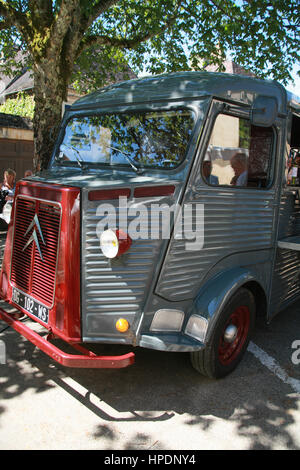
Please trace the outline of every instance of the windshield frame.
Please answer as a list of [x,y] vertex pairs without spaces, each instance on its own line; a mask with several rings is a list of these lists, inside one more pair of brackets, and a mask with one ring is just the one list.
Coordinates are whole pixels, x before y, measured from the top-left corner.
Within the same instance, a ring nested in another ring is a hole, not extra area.
[[[162,166],[139,165],[139,162],[133,161],[139,171],[136,173],[153,172],[176,172],[186,165],[189,160],[190,149],[199,125],[199,121],[203,123],[203,109],[199,105],[199,101],[206,103],[202,96],[197,102],[188,102],[182,101],[174,103],[164,103],[158,104],[156,103],[151,106],[115,106],[111,108],[106,107],[101,109],[89,108],[73,111],[71,108],[65,112],[58,138],[55,145],[51,159],[49,163],[49,168],[79,169],[84,170],[103,170],[103,169],[112,171],[121,170],[133,171],[132,165],[128,162],[113,164],[102,162],[86,162],[83,160],[79,163],[77,158],[70,161],[58,161],[58,156],[60,151],[60,147],[63,142],[65,135],[65,130],[71,120],[91,116],[126,114],[132,114],[132,116],[144,113],[175,112],[179,110],[188,111],[193,121],[191,129],[191,133],[186,145],[184,156],[178,164],[172,167]],[[119,152],[123,153],[121,147]]]

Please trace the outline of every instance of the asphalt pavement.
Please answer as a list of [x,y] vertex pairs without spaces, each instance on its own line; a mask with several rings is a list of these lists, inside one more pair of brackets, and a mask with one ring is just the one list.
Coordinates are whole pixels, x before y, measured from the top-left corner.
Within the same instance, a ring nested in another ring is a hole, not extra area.
[[[188,353],[169,353],[138,348],[134,350],[136,357],[135,364],[125,369],[69,369],[59,365],[0,320],[0,450],[103,450],[110,463],[117,457],[116,451],[146,451],[150,457],[158,458],[155,452],[170,450],[180,451],[191,459],[199,459],[198,450],[300,450],[300,306],[294,304],[276,317],[269,326],[259,321],[251,343],[242,362],[230,376],[216,381],[201,376],[191,366]],[[127,346],[97,346],[98,354],[120,354],[131,351]],[[28,325],[40,332],[44,331],[41,326],[27,318]],[[141,461],[127,461],[130,467],[138,466]],[[161,463],[154,460],[146,463]]]

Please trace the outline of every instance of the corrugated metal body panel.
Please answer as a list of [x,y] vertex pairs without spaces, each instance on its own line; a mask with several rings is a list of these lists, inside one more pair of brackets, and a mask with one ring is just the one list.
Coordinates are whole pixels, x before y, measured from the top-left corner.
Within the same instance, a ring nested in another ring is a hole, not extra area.
[[[276,256],[273,275],[273,282],[271,300],[271,315],[274,315],[290,302],[300,295],[300,256],[299,252],[278,248],[276,252]],[[300,206],[299,201],[295,200],[295,195],[289,191],[282,194],[280,205],[280,213],[278,239],[300,234]]]
[[[209,276],[209,272],[223,259],[233,253],[249,252],[249,264],[254,264],[255,250],[272,248],[273,231],[274,191],[233,189],[201,188],[196,192],[192,193],[186,198],[185,203],[204,204],[204,244],[202,249],[195,251],[187,251],[185,240],[172,239],[167,257],[168,261],[164,266],[157,285],[157,293],[167,299],[176,301],[192,298],[196,295],[204,278]],[[187,220],[183,218],[183,226]]]
[[[83,202],[82,255],[82,318],[83,338],[104,338],[108,341],[113,341],[131,342],[132,338],[118,332],[115,327],[116,321],[121,317],[127,318],[131,326],[131,331],[135,330],[154,276],[154,272],[161,257],[160,250],[162,243],[161,236],[154,240],[142,239],[134,240],[128,252],[120,257],[110,260],[103,255],[100,246],[99,236],[97,234],[97,226],[102,218],[97,213],[97,207],[102,201],[90,202],[84,195]],[[119,212],[118,201],[104,201],[116,207],[117,221]],[[157,220],[157,228],[154,218],[154,227],[161,235],[161,228]],[[136,218],[128,215],[128,226]],[[170,200],[167,196],[164,200]]]

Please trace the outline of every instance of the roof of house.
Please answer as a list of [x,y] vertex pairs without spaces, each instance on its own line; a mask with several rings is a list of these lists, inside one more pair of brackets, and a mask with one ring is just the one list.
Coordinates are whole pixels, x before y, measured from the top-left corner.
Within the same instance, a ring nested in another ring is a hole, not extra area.
[[[7,76],[2,71],[0,66],[0,97],[2,96],[6,97],[20,92],[32,90],[34,86],[34,81],[31,70],[26,66],[24,65],[23,69],[16,71],[15,75],[11,76]],[[126,71],[114,73],[107,71],[106,85],[120,82],[124,80],[125,74],[127,79],[131,79],[136,78],[136,75],[129,66],[126,66]],[[88,78],[88,71],[82,70],[81,69],[82,83],[83,85]],[[76,92],[71,83],[69,86],[69,93],[79,96],[82,94]],[[17,56],[20,63],[24,63],[24,55],[21,51]],[[97,51],[95,51],[95,68],[97,68]],[[74,66],[74,70],[78,69],[78,66]]]
[[24,91],[31,90],[33,87],[33,79],[29,71],[25,69],[20,75],[17,75],[7,83],[1,94],[5,95],[5,96],[13,94]]
[[[223,62],[224,70],[225,74],[226,73],[241,75],[252,77],[256,77],[256,75],[252,72],[237,64],[231,60],[228,59]],[[216,65],[208,65],[205,69],[206,71],[213,72],[218,72],[218,66]]]

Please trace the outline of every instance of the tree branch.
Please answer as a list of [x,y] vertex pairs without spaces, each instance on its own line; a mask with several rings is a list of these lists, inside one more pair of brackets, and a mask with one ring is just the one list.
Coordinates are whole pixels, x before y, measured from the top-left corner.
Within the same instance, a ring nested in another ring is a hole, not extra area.
[[157,32],[150,33],[143,35],[138,35],[134,38],[130,39],[114,38],[106,35],[96,36],[91,35],[84,38],[81,42],[79,49],[78,48],[79,53],[86,49],[96,45],[104,47],[115,47],[123,49],[131,49],[135,47],[139,44],[148,40],[157,35]]
[[76,42],[80,41],[85,32],[95,19],[114,4],[120,0],[98,0],[91,9],[91,13],[87,17],[85,7],[82,7],[80,0],[62,0],[60,7],[52,26],[51,31],[51,37],[55,39],[56,47],[62,47],[63,43],[65,48],[68,43],[68,48],[77,50]]
[[[216,9],[223,13],[223,15],[233,21],[236,21],[237,19],[237,17],[236,16],[231,14],[232,13],[225,10],[225,9],[214,0],[208,0]],[[238,20],[241,20],[241,16],[240,14]]]
[[95,4],[87,20],[86,25],[88,27],[103,13],[109,9],[112,6],[118,3],[121,0],[100,0],[95,3]]
[[28,22],[26,18],[26,15],[22,12],[17,10],[6,2],[7,1],[1,0],[0,1],[0,16],[4,17],[8,26],[10,22],[11,27],[13,23],[18,28],[20,32],[24,32],[26,30],[28,33]]
[[7,20],[0,21],[0,30],[3,30],[8,29],[14,25],[12,24],[14,24],[12,19],[5,19]]
[[71,25],[74,18],[74,12],[79,9],[80,0],[62,0],[60,8],[52,25],[51,32],[51,36],[57,44],[62,44],[63,40],[67,33]]
[[52,1],[50,0],[29,0],[28,5],[31,12],[31,15],[35,20],[38,26],[40,26],[49,27],[51,24],[53,20]]
[[[107,35],[90,35],[84,36],[80,44],[77,53],[78,57],[84,50],[97,45],[103,47],[116,47],[122,49],[133,49],[143,42],[160,35],[169,29],[175,22],[177,18],[177,13],[181,3],[182,3],[182,0],[178,0],[178,2],[174,11],[170,16],[168,20],[162,26],[147,32],[138,34],[136,36],[129,38],[115,37],[111,37]],[[114,0],[109,1],[106,3],[117,3],[113,1]]]

